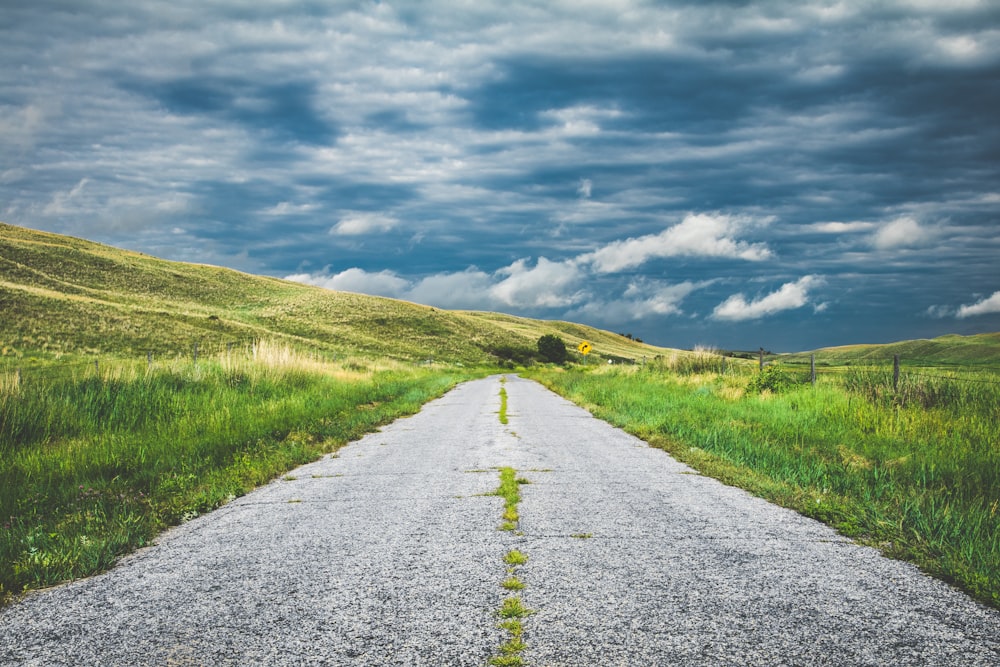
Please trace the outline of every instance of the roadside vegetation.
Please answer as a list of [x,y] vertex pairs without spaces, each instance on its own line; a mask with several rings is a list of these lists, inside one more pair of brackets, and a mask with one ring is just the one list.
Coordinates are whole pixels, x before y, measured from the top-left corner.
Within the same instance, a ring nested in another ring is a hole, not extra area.
[[889,556],[912,561],[926,571],[955,584],[981,600],[1000,608],[1000,428],[1000,375],[989,371],[903,373],[895,386],[891,369],[854,368],[838,374],[821,374],[815,387],[804,370],[774,364],[759,372],[757,364],[724,359],[706,352],[634,367],[530,371],[530,376],[587,408],[597,416],[644,439],[704,473],[825,522],[857,541],[875,546]]
[[28,590],[105,570],[121,555],[146,544],[162,529],[217,507],[296,466],[315,459],[400,416],[417,411],[423,403],[473,375],[474,371],[361,359],[333,362],[295,352],[286,346],[261,343],[248,350],[201,361],[177,360],[148,365],[142,361],[104,361],[98,369],[88,363],[68,373],[33,374],[20,380],[12,373],[0,374],[0,603]]

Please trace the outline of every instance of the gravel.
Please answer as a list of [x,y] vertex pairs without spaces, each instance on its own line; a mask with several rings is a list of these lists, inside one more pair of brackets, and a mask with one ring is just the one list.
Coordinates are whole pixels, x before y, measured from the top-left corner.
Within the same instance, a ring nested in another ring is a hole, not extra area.
[[[507,375],[510,424],[499,424],[499,377],[467,383],[409,417],[202,517],[164,533],[156,545],[129,556],[106,574],[39,592],[0,612],[0,665],[485,665],[505,638],[494,614],[505,596],[503,554],[515,547],[530,557],[518,570],[525,604],[537,612],[525,620],[528,665],[1000,665],[1000,614],[906,565],[842,538],[829,528],[703,476],[529,381]],[[504,501],[487,494],[498,486],[498,466],[512,466],[532,483],[521,487],[520,535],[498,531]]]

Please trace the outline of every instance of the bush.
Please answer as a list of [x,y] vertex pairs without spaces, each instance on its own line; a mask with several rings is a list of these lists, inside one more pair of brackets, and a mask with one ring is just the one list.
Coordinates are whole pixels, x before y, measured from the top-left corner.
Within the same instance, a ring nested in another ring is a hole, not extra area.
[[543,360],[553,363],[560,364],[564,363],[567,358],[567,351],[564,341],[559,337],[552,334],[547,334],[542,336],[538,340],[537,345],[539,353]]
[[757,375],[751,380],[747,387],[747,393],[761,393],[766,390],[775,393],[779,393],[792,387],[796,382],[793,378],[780,367],[776,365],[768,365]]

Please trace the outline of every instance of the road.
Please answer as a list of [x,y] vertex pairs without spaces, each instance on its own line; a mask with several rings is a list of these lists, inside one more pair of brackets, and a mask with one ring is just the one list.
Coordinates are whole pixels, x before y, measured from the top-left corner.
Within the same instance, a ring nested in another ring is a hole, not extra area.
[[[516,573],[526,587],[519,595],[535,613],[524,619],[524,659],[530,665],[1000,665],[1000,614],[909,566],[852,543],[818,523],[705,477],[533,383],[510,375],[465,383],[420,411],[285,477],[162,535],[156,545],[129,556],[108,573],[37,593],[0,612],[0,665],[485,665],[508,637],[495,616],[508,592],[499,585],[508,575],[503,555],[515,548],[529,557]],[[493,495],[500,467],[514,467],[524,479],[518,532],[499,531],[504,500]],[[501,386],[508,393],[509,425],[498,421]]]

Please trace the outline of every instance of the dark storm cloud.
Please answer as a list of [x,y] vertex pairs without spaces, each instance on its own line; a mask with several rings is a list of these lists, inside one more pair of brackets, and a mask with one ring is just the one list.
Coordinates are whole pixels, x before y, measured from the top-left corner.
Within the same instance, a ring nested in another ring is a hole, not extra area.
[[275,140],[317,145],[326,145],[335,140],[338,133],[336,125],[323,117],[316,109],[315,96],[315,82],[300,82],[262,83],[254,80],[192,76],[160,82],[129,81],[122,84],[124,90],[153,98],[167,110],[176,114],[213,118],[222,123],[233,122],[262,135],[262,141]]
[[6,3],[0,33],[0,216],[8,222],[66,232],[166,256],[456,307],[488,308],[548,317],[573,317],[666,344],[791,348],[998,328],[1000,177],[1000,6],[978,0],[857,2],[606,2],[568,3],[302,2],[295,0],[253,3],[80,0]]

